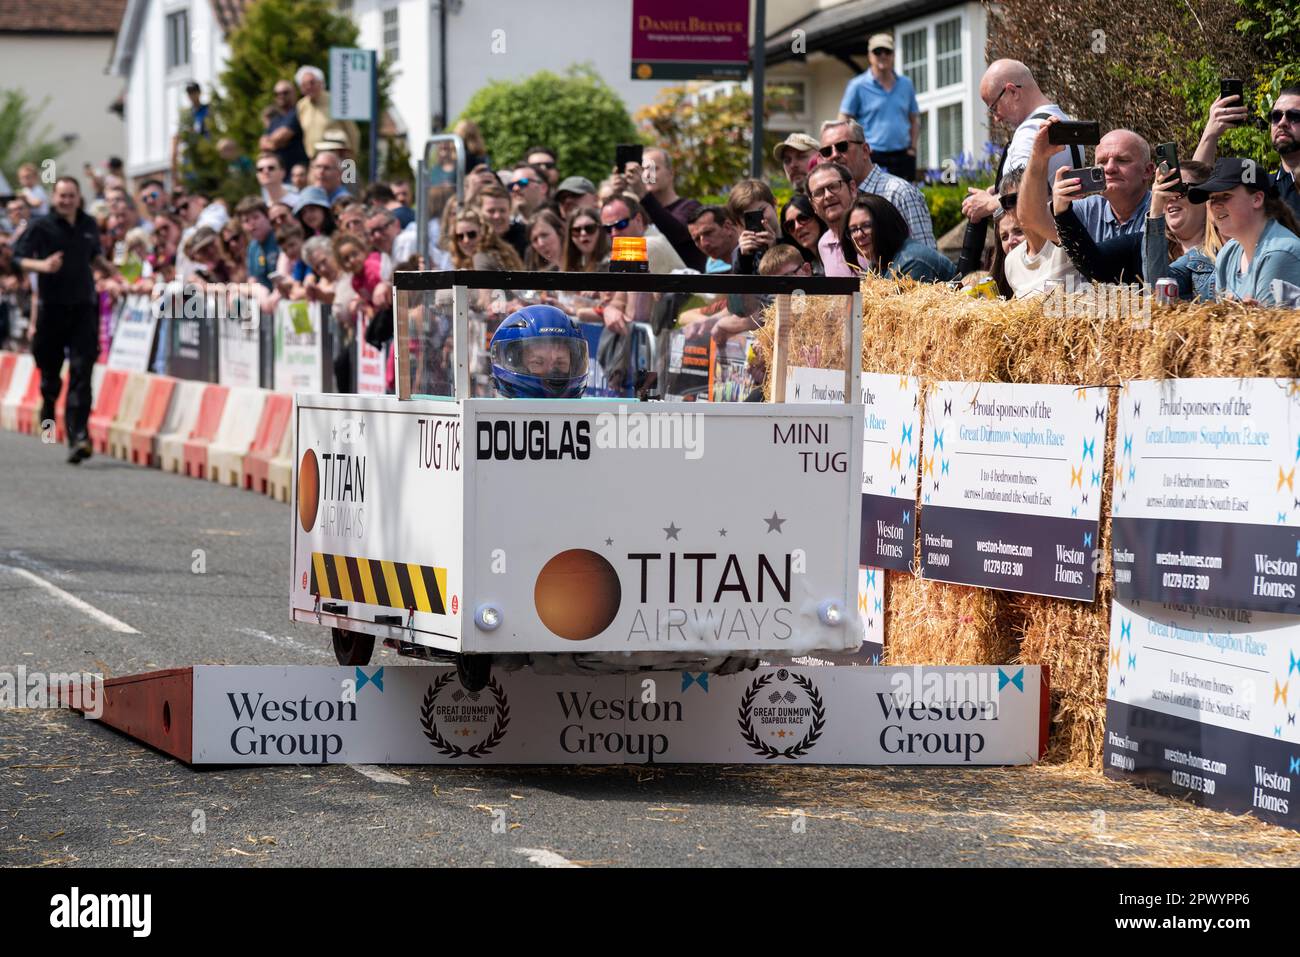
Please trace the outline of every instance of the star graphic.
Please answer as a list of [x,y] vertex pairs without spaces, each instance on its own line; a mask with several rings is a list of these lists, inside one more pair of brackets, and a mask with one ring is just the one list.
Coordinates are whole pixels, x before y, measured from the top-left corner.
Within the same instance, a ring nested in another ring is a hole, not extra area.
[[722,537],[726,537],[728,531],[724,528],[719,530],[719,535]]
[[1140,416],[1140,402],[1134,402],[1134,410],[1133,414],[1135,418]]
[[952,413],[952,403],[950,399],[944,399],[944,415],[949,417]]
[[1076,390],[1076,396],[1079,401],[1085,401],[1087,398],[1087,389],[1082,387],[1077,389]]
[[336,441],[337,437],[337,426],[331,426],[331,439]]
[[1105,414],[1105,408],[1100,406],[1096,408],[1096,412],[1095,421],[1103,421]]
[[1284,484],[1294,493],[1294,481],[1296,470],[1295,466],[1288,474],[1279,466],[1279,472],[1276,491],[1280,491]]
[[1133,435],[1125,435],[1123,442],[1123,446],[1124,454],[1131,456],[1133,453]]
[[358,424],[359,434],[364,436],[365,428],[365,419],[359,419]]
[[671,521],[669,526],[663,528],[666,534],[666,539],[678,540],[678,533],[682,530],[673,523]]
[[783,739],[787,734],[784,729],[780,729],[775,732],[775,736]]
[[606,546],[612,546],[613,542],[612,538],[607,538],[605,541]]
[[767,533],[774,531],[778,533],[782,533],[782,526],[787,520],[779,517],[778,513],[774,510],[772,517],[763,519],[767,524]]

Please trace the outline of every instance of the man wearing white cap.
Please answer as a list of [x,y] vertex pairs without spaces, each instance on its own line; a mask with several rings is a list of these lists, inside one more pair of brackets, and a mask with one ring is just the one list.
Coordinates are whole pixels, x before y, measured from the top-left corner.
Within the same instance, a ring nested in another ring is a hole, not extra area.
[[864,129],[874,162],[890,173],[910,182],[916,179],[917,149],[920,136],[920,113],[913,85],[908,78],[894,73],[894,42],[891,35],[882,33],[869,38],[869,70],[851,80],[847,86],[840,108],[840,119],[855,119]]

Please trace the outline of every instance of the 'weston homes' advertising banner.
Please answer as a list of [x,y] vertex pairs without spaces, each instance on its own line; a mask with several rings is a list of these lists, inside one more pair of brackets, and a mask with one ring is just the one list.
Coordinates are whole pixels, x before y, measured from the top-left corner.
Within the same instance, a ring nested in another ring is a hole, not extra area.
[[[859,564],[910,572],[914,555],[916,478],[920,460],[919,381],[916,377],[863,373],[863,402],[865,408],[862,467],[862,513]],[[792,402],[843,403],[844,373],[838,370],[790,367],[786,399]]]
[[1295,480],[1300,456],[1300,382],[1277,379],[1191,379],[1129,382],[1122,390],[1116,436],[1112,534],[1116,599],[1144,599],[1293,614],[1300,614],[1300,487]]
[[749,0],[633,0],[631,70],[632,79],[678,80],[697,79],[742,78],[748,73],[749,49]]
[[927,394],[922,455],[921,555],[923,577],[955,583],[1086,601],[1094,599],[1098,534],[1108,402],[1105,389],[1049,385],[940,382]]
[[1104,764],[1109,776],[1134,780],[1153,788],[1233,813],[1250,812],[1272,823],[1300,829],[1300,727],[1295,723],[1300,701],[1300,618],[1243,609],[1115,601],[1112,607],[1110,647],[1108,654],[1108,696]]

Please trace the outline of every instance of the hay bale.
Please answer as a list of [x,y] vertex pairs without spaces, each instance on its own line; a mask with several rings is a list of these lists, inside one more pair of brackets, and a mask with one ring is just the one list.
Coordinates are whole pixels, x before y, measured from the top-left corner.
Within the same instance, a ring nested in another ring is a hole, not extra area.
[[[889,572],[885,657],[889,664],[1046,664],[1052,668],[1052,733],[1048,761],[1099,768],[1102,753],[1112,588],[1109,515],[1118,388],[1124,380],[1181,377],[1295,377],[1300,374],[1300,311],[1250,308],[1231,303],[1151,305],[1149,319],[1111,316],[1079,295],[1058,300],[1064,308],[1035,299],[996,303],[956,294],[942,286],[871,277],[863,280],[863,371],[920,376],[923,392],[941,380],[1111,386],[1111,406],[1102,494],[1097,599],[1086,603],[949,585],[902,573]],[[842,300],[808,296],[794,311],[789,336],[789,364],[831,368],[843,365],[846,310]],[[758,349],[770,359],[775,328],[770,320],[758,333]],[[918,528],[924,526],[923,506],[917,501]]]

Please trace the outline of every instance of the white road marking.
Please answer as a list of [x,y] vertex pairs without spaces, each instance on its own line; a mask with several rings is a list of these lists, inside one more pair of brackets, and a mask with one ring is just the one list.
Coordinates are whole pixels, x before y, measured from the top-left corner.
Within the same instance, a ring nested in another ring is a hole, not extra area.
[[577,868],[581,865],[573,863],[555,852],[545,849],[515,848],[515,853],[527,856],[529,862],[545,868]]
[[396,784],[409,786],[409,781],[393,773],[373,765],[350,765],[356,772],[377,783],[384,784]]
[[333,652],[328,652],[321,648],[305,644],[290,636],[277,636],[259,629],[243,627],[235,629],[238,633],[261,639],[280,647],[286,648],[320,657],[334,658]]
[[0,564],[0,570],[9,571],[26,579],[49,592],[64,603],[80,611],[111,630],[122,634],[140,634],[136,629],[40,577],[26,569]]

